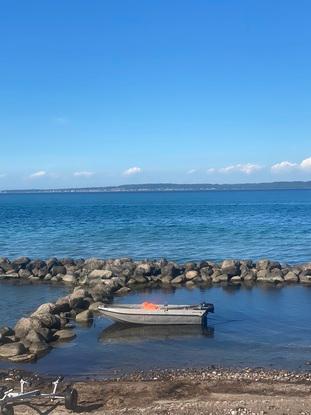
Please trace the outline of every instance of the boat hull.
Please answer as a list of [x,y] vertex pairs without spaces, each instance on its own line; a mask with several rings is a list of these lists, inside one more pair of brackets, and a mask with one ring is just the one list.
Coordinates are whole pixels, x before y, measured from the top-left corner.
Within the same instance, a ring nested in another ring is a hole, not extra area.
[[182,310],[158,310],[154,311],[117,309],[106,307],[99,307],[99,311],[105,316],[113,321],[133,324],[154,325],[198,325],[202,323],[202,319],[206,312],[205,310],[187,310],[186,312]]

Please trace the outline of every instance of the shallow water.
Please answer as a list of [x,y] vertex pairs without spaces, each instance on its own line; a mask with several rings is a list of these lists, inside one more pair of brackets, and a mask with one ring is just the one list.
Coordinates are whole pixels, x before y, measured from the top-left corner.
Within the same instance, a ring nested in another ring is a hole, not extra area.
[[[120,328],[104,318],[96,318],[94,325],[90,328],[77,327],[77,338],[73,341],[55,348],[51,353],[34,364],[26,364],[18,367],[37,370],[43,373],[59,374],[75,376],[85,376],[89,375],[110,376],[114,374],[154,368],[168,368],[203,367],[214,364],[229,367],[261,366],[269,368],[282,368],[303,370],[309,368],[303,364],[311,359],[311,333],[310,324],[311,302],[311,288],[299,286],[290,286],[282,288],[268,287],[256,287],[249,289],[242,287],[212,287],[205,290],[180,288],[173,291],[156,290],[133,293],[125,297],[116,298],[115,303],[138,303],[148,300],[160,303],[198,303],[206,300],[215,304],[215,315],[209,315],[207,330],[202,331],[202,327],[146,327]],[[1,367],[8,367],[8,363],[2,362]]]
[[50,283],[33,283],[18,281],[0,281],[0,326],[7,325],[13,327],[17,320],[23,316],[27,316],[43,303],[52,302],[65,295],[68,293],[68,287],[57,284],[54,285]]
[[215,192],[138,193],[24,194],[0,194],[0,255],[12,257],[23,255],[44,258],[52,256],[94,257],[115,257],[130,256],[134,258],[154,258],[165,257],[179,261],[208,259],[213,260],[221,260],[228,257],[255,259],[265,257],[292,263],[311,261],[311,190],[295,190],[293,191],[237,191]]

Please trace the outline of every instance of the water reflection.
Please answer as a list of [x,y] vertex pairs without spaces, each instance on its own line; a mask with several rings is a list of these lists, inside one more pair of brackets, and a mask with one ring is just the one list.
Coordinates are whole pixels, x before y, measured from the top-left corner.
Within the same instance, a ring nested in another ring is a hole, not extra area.
[[212,338],[214,335],[214,327],[210,326],[190,325],[149,325],[127,325],[119,323],[114,323],[103,330],[99,337],[99,341],[106,343],[117,342],[142,342],[150,340],[159,340],[178,339],[186,337],[196,338],[197,337],[208,337]]

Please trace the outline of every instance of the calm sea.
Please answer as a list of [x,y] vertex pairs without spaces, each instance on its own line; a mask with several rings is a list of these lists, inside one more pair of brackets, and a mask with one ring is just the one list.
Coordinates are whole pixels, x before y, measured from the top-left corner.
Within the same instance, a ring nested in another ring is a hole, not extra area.
[[165,257],[179,261],[208,259],[219,260],[229,257],[254,259],[266,257],[290,263],[311,261],[311,191],[305,190],[295,191],[236,191],[214,192],[138,193],[88,193],[66,194],[0,194],[0,256],[16,257],[22,255],[44,258],[52,256],[93,257],[114,257],[129,256],[135,258],[154,258]]
[[[179,261],[208,259],[219,260],[229,257],[253,259],[267,257],[290,263],[311,261],[311,191],[237,191],[231,192],[131,193],[95,194],[32,194],[0,195],[0,256],[16,257],[22,255],[44,258],[52,256],[97,257],[169,258]],[[201,327],[167,328],[120,328],[104,318],[97,318],[92,328],[76,327],[77,339],[61,345],[36,363],[19,366],[47,373],[78,375],[111,375],[115,373],[140,369],[175,367],[197,367],[210,365],[283,367],[293,369],[306,369],[305,362],[311,360],[311,333],[310,329],[311,287],[296,286],[281,287],[215,287],[191,290],[183,288],[169,292],[161,290],[133,293],[123,298],[115,298],[116,302],[140,302],[147,300],[163,303],[198,303],[206,300],[215,303],[216,312],[209,320],[208,330],[202,332]],[[60,286],[20,284],[1,282],[0,311],[0,326],[6,324],[13,325],[18,318],[29,313],[41,303],[51,301],[66,293],[66,288]],[[12,363],[0,361],[0,367],[12,367]]]

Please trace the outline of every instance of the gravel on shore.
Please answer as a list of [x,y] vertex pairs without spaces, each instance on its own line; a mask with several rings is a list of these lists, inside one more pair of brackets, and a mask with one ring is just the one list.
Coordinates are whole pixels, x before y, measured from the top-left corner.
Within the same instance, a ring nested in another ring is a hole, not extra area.
[[[274,414],[311,415],[311,371],[295,372],[282,370],[250,369],[227,369],[215,367],[209,367],[204,369],[194,370],[158,370],[128,374],[111,379],[68,379],[67,381],[79,391],[79,413],[96,415],[147,414],[195,415],[199,414],[228,415],[248,414],[257,415]],[[47,377],[41,377],[35,374],[12,371],[1,373],[2,384],[18,388],[19,377],[23,376],[31,379],[33,386],[49,390],[51,379]],[[53,414],[64,414],[69,413],[62,405],[56,406],[48,402],[44,406],[44,412],[50,407]],[[33,412],[24,405],[15,407],[15,413],[29,415]]]

